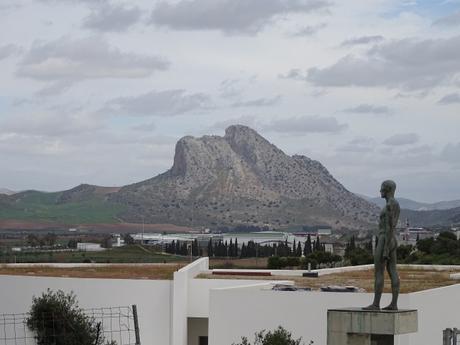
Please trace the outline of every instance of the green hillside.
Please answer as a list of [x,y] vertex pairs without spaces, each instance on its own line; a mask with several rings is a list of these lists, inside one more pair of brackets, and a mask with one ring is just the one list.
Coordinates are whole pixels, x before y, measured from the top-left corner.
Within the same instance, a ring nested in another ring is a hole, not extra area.
[[118,222],[116,215],[124,209],[121,205],[106,201],[103,196],[95,195],[91,196],[85,200],[61,203],[57,202],[62,195],[62,192],[52,193],[47,193],[35,191],[26,191],[10,197],[3,201],[0,205],[0,219],[11,219],[33,221],[43,221],[73,224],[108,223],[114,223]]

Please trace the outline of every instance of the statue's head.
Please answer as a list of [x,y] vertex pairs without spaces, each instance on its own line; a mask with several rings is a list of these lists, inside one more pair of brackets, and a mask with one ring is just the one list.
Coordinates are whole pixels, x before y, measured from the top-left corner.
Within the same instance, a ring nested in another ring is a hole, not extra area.
[[383,198],[390,197],[394,197],[395,192],[396,188],[396,184],[394,181],[390,180],[387,180],[382,183],[380,191],[382,199]]

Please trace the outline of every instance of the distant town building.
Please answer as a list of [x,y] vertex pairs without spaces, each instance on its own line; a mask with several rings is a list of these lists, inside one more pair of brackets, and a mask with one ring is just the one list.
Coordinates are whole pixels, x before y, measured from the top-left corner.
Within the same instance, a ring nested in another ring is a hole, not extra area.
[[81,242],[77,243],[77,250],[84,251],[102,251],[106,249],[104,248],[102,248],[101,244],[97,243],[96,243]]

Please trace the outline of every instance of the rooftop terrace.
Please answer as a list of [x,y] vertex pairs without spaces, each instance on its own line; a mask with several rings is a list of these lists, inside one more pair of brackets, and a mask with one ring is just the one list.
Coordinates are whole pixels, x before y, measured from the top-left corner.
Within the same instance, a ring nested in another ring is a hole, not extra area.
[[[240,279],[263,280],[280,280],[284,281],[289,280],[294,281],[296,286],[301,287],[307,287],[316,290],[326,286],[354,286],[363,289],[367,292],[373,292],[374,288],[374,272],[372,268],[321,275],[317,278],[303,277],[300,274],[288,276],[284,270],[280,275],[276,271],[272,271],[271,275],[261,276],[259,272],[253,270],[254,274],[249,273],[252,271],[234,270],[226,276],[221,270],[218,275],[210,273],[200,274],[197,278],[210,279]],[[451,278],[451,274],[460,272],[460,267],[431,267],[402,266],[398,268],[401,281],[401,293],[408,293],[457,284],[460,282]],[[385,273],[385,283],[384,292],[391,292],[391,287],[389,277]],[[238,276],[238,271],[243,272]]]

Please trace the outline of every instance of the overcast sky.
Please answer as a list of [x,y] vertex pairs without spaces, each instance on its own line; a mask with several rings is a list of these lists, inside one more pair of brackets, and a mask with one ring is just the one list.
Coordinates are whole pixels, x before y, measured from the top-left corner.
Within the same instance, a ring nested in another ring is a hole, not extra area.
[[377,0],[137,0],[0,0],[0,186],[15,190],[34,189],[53,191],[70,188],[81,183],[104,185],[123,185],[149,178],[172,166],[175,142],[184,135],[223,134],[226,126],[237,123],[249,125],[288,154],[302,154],[322,162],[337,179],[353,192],[377,196],[381,180],[391,178],[399,184],[399,195],[422,201],[460,199],[460,0],[427,1]]

